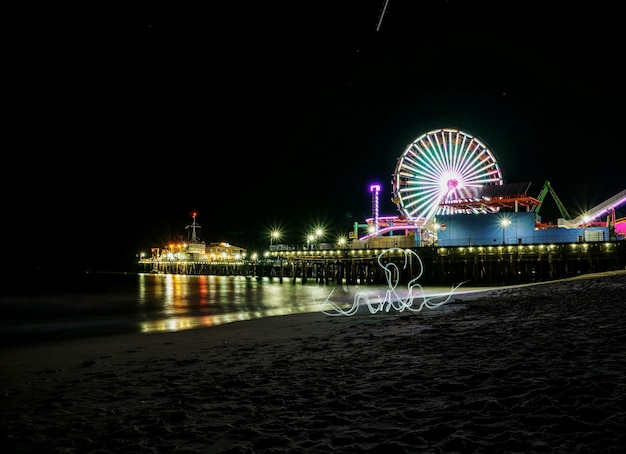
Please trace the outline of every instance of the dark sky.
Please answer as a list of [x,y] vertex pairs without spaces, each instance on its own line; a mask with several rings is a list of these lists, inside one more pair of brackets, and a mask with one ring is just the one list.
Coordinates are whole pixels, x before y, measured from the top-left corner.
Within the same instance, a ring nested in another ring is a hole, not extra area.
[[[335,233],[346,233],[354,223],[371,216],[370,182],[381,183],[381,215],[399,214],[390,200],[391,178],[398,157],[412,140],[433,129],[455,127],[476,135],[495,152],[507,183],[532,181],[531,194],[535,197],[548,179],[572,216],[626,189],[623,167],[624,89],[625,71],[623,28],[617,11],[593,10],[594,4],[547,10],[543,2],[389,1],[380,29],[376,30],[385,1],[335,1],[224,2],[110,7],[103,5],[16,13],[6,58],[10,112],[5,160],[3,229],[7,242],[37,263],[64,262],[95,268],[126,268],[138,252],[185,234],[195,209],[204,241],[225,241],[251,249],[268,242],[269,228],[282,226],[288,242],[301,242],[312,225],[322,224]],[[544,220],[556,220],[560,213],[547,197],[542,212]]]

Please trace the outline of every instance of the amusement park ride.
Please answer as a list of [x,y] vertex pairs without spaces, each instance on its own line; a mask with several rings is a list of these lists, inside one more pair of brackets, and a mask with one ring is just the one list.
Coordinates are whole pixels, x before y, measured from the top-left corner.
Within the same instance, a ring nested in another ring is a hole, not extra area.
[[[531,183],[504,184],[502,172],[493,152],[477,137],[456,129],[438,129],[423,134],[408,145],[398,160],[392,179],[392,200],[397,206],[400,214],[396,216],[378,216],[380,185],[373,185],[369,188],[372,195],[372,218],[367,219],[366,224],[356,225],[354,235],[362,241],[398,232],[436,239],[438,226],[437,217],[460,214],[493,214],[503,212],[517,213],[524,210],[535,214],[535,230],[541,230],[556,227],[572,229],[594,226],[605,226],[618,233],[626,233],[626,219],[615,219],[615,209],[626,202],[626,190],[593,208],[583,215],[572,219],[548,180],[544,184],[537,198],[527,195]],[[548,192],[552,195],[562,216],[555,225],[540,222],[539,211]],[[367,234],[358,235],[358,226],[367,226]],[[606,221],[597,221],[603,215],[608,215]]]

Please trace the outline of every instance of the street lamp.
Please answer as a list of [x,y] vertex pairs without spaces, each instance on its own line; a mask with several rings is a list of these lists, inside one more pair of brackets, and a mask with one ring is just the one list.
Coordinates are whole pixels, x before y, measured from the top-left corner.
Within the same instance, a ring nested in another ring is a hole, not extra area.
[[324,235],[324,230],[320,227],[316,227],[312,232],[307,235],[307,249],[313,249],[317,247],[317,244],[321,239]]
[[505,239],[505,229],[511,224],[511,220],[507,218],[503,218],[501,221],[502,231],[502,243],[503,245],[506,244]]
[[309,234],[307,237],[307,249],[313,249],[316,236],[313,234]]
[[270,250],[271,248],[274,240],[278,240],[277,241],[281,238],[281,233],[279,230],[275,229],[270,232]]

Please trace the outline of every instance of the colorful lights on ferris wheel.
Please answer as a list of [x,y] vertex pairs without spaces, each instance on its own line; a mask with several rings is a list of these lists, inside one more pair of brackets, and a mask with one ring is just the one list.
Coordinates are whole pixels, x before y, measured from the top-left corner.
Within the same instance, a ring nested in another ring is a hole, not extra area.
[[455,129],[439,129],[424,133],[408,145],[398,160],[393,176],[393,199],[399,209],[407,218],[428,220],[438,214],[451,214],[459,212],[459,209],[443,205],[447,202],[464,198],[471,189],[489,185],[503,185],[503,176],[494,154],[483,141],[466,132]]

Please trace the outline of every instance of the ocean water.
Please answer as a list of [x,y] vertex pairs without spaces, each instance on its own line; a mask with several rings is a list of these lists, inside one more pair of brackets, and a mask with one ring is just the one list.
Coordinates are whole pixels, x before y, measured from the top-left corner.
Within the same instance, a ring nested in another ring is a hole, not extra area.
[[247,276],[183,275],[136,273],[61,273],[23,279],[19,285],[13,285],[11,293],[0,295],[0,310],[3,315],[0,324],[0,341],[6,344],[37,342],[61,338],[76,338],[124,333],[143,333],[168,332],[205,327],[245,320],[321,310],[320,303],[332,292],[333,301],[351,303],[355,293],[365,291],[370,293],[384,292],[384,286],[343,286],[318,284],[311,279],[304,283],[287,279],[280,282],[278,278],[259,278]]

